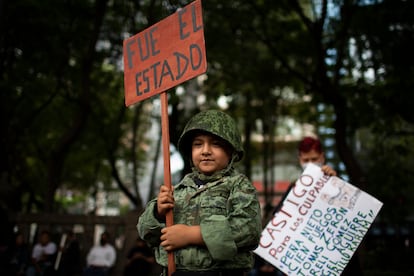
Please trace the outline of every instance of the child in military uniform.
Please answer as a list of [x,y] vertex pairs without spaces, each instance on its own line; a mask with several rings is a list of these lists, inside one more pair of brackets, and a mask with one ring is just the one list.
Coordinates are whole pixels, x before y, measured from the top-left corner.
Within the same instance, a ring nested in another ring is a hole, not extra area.
[[[223,112],[215,110],[208,110],[195,115],[187,124],[179,140],[178,147],[184,158],[189,158],[192,168],[192,172],[188,174],[176,185],[171,190],[165,186],[161,186],[158,196],[149,202],[145,210],[139,219],[137,227],[140,236],[155,249],[155,254],[157,262],[164,267],[168,266],[167,252],[174,252],[176,271],[173,275],[247,275],[253,264],[252,250],[256,248],[260,239],[261,231],[261,214],[257,195],[255,189],[247,177],[236,170],[233,165],[242,159],[244,153],[241,142],[241,137],[234,121],[230,116]],[[174,226],[165,227],[165,215],[169,209],[173,209]]]

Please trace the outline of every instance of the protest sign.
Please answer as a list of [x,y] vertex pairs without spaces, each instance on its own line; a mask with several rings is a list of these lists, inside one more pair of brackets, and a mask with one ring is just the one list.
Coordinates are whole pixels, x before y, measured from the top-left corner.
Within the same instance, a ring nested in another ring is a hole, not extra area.
[[358,247],[381,208],[382,203],[367,193],[337,177],[324,175],[319,166],[309,164],[306,168],[285,199],[282,206],[263,230],[259,246],[254,252],[261,257],[288,275],[340,275]]
[[125,102],[127,106],[155,95],[163,92],[179,84],[205,72],[207,67],[205,48],[204,33],[202,14],[201,0],[196,0],[168,17],[137,34],[125,40],[123,44],[124,68]]

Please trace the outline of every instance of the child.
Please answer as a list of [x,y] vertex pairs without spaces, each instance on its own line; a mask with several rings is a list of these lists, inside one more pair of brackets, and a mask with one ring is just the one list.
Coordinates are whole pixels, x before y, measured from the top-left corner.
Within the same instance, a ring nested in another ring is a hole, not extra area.
[[[188,174],[171,190],[165,186],[161,186],[158,197],[149,202],[144,213],[140,216],[137,227],[140,236],[154,248],[157,262],[164,267],[164,276],[168,265],[167,252],[174,251],[176,270],[175,275],[222,275],[244,275],[250,270],[253,264],[253,257],[251,251],[257,247],[261,232],[261,214],[256,190],[246,176],[240,173],[233,167],[234,163],[240,161],[244,153],[239,132],[233,119],[228,115],[220,111],[210,110],[195,115],[187,124],[178,142],[178,148],[184,158],[189,158],[192,168],[192,172]],[[165,213],[173,208],[174,225],[165,228]]]

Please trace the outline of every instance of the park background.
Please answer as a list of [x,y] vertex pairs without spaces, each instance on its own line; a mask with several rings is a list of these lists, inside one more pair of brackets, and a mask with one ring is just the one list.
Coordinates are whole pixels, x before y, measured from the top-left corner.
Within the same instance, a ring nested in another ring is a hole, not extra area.
[[[414,2],[399,0],[336,0],[228,1],[206,0],[202,2],[208,68],[206,73],[168,91],[173,182],[177,182],[190,164],[182,161],[175,149],[180,134],[187,120],[198,111],[213,108],[223,109],[234,117],[242,131],[245,156],[239,167],[260,189],[264,214],[276,203],[287,184],[298,176],[296,143],[305,135],[318,135],[324,143],[328,163],[337,169],[341,177],[382,201],[384,206],[361,247],[361,265],[366,275],[408,275],[413,272],[414,114],[411,109],[414,101]],[[53,232],[58,242],[59,233],[71,224],[80,236],[85,230],[76,221],[44,220],[45,213],[49,218],[80,217],[127,217],[132,226],[115,229],[116,236],[122,236],[127,227],[131,234],[121,239],[120,247],[126,248],[135,234],[135,221],[148,199],[155,195],[163,177],[159,97],[153,97],[129,107],[124,105],[122,41],[156,23],[190,2],[153,0],[45,1],[0,1],[0,207],[5,220],[14,228],[23,221],[30,229],[27,239],[32,243],[40,225],[26,220],[25,214],[36,221],[36,214],[42,224]],[[7,229],[3,226],[2,241],[8,243]]]

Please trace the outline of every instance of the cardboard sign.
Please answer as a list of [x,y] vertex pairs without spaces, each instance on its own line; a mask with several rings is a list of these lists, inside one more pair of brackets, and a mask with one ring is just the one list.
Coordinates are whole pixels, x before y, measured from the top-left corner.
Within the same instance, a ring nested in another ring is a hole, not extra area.
[[340,275],[356,250],[370,227],[382,206],[381,202],[363,191],[337,177],[331,177],[323,174],[319,166],[309,164],[285,199],[282,206],[263,230],[259,246],[254,252],[267,261],[275,266],[288,275]]
[[139,33],[123,41],[124,73],[125,97],[125,104],[127,106],[160,93],[181,83],[205,72],[207,67],[203,24],[202,15],[201,0],[196,0],[163,20]]

